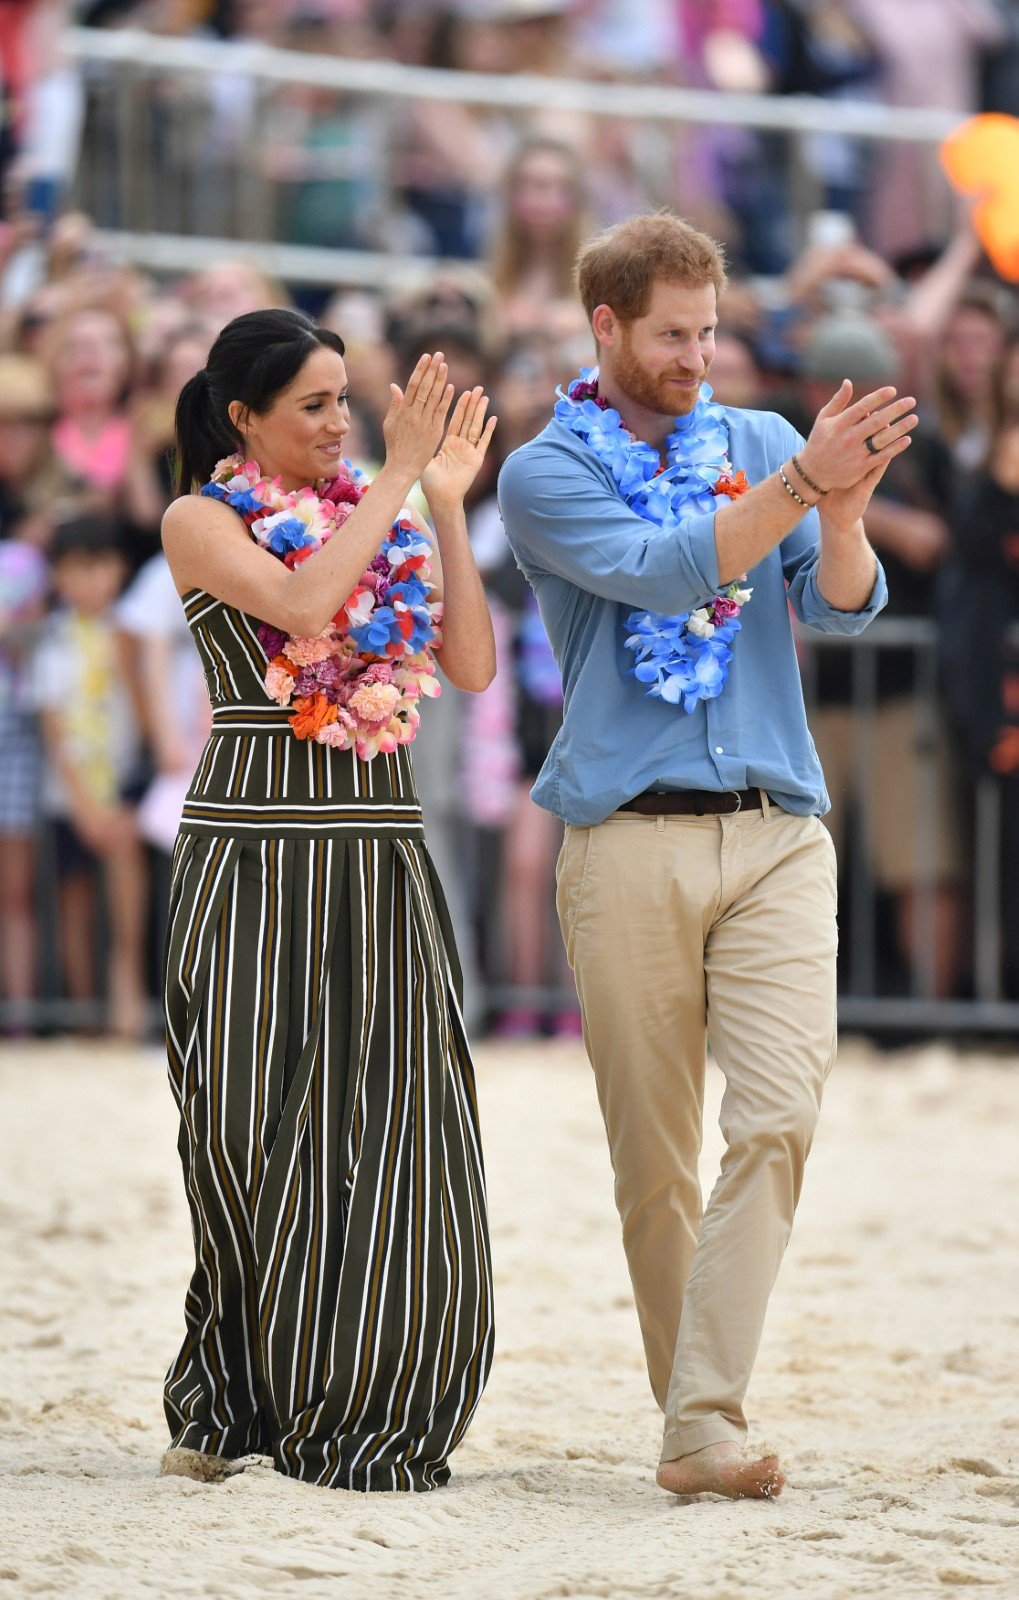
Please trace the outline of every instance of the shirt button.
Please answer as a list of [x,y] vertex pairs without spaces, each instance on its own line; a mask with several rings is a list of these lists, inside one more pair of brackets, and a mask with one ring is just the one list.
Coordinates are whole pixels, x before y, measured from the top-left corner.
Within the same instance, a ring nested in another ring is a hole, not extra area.
[[715,753],[718,755],[723,755],[724,751],[722,746],[715,746]]

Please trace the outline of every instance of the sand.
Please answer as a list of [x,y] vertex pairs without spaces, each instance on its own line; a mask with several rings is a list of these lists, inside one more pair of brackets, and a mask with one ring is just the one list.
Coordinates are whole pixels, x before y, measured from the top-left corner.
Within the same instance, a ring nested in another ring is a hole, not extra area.
[[[479,1068],[497,1271],[498,1352],[492,1381],[446,1490],[423,1496],[361,1495],[303,1487],[258,1464],[213,1487],[161,1476],[161,1375],[178,1342],[191,1243],[175,1157],[175,1120],[158,1055],[58,1045],[0,1051],[0,1214],[5,1238],[0,1293],[5,1348],[0,1386],[0,1600],[8,1596],[143,1597],[468,1597],[472,1600],[675,1596],[698,1600],[942,1596],[976,1586],[1019,1597],[1019,1208],[1016,1203],[1018,1062],[928,1047],[886,1058],[847,1042],[833,1077],[797,1225],[772,1306],[750,1401],[756,1434],[784,1452],[791,1482],[776,1504],[672,1499],[653,1486],[660,1428],[644,1373],[589,1070],[574,1046],[481,1050]],[[704,1173],[718,1163],[718,1074],[713,1072]]]

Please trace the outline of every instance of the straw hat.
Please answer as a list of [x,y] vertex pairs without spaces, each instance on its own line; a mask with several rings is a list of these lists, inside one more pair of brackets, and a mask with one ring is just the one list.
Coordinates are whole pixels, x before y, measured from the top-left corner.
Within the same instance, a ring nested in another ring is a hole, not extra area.
[[12,353],[0,355],[0,421],[52,420],[55,410],[53,392],[47,372],[42,363],[28,356]]

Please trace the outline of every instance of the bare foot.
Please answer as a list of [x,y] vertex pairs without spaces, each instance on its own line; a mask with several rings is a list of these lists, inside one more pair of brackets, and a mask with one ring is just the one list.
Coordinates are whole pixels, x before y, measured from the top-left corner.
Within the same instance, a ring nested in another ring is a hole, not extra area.
[[659,1486],[680,1496],[709,1492],[732,1498],[758,1498],[771,1499],[778,1496],[786,1481],[780,1467],[778,1457],[772,1454],[755,1456],[746,1454],[735,1442],[723,1442],[708,1446],[679,1458],[661,1463],[655,1477]]
[[169,1447],[161,1459],[161,1475],[176,1475],[207,1483],[220,1483],[232,1472],[234,1464],[230,1459],[207,1454],[192,1449],[180,1447]]

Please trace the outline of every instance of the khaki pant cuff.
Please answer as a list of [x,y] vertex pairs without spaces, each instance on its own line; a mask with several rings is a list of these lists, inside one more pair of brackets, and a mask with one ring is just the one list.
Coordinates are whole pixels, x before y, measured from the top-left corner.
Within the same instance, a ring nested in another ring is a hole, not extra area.
[[668,1426],[665,1432],[660,1464],[677,1459],[713,1444],[725,1442],[734,1442],[741,1445],[745,1442],[747,1432],[717,1415],[683,1427]]

